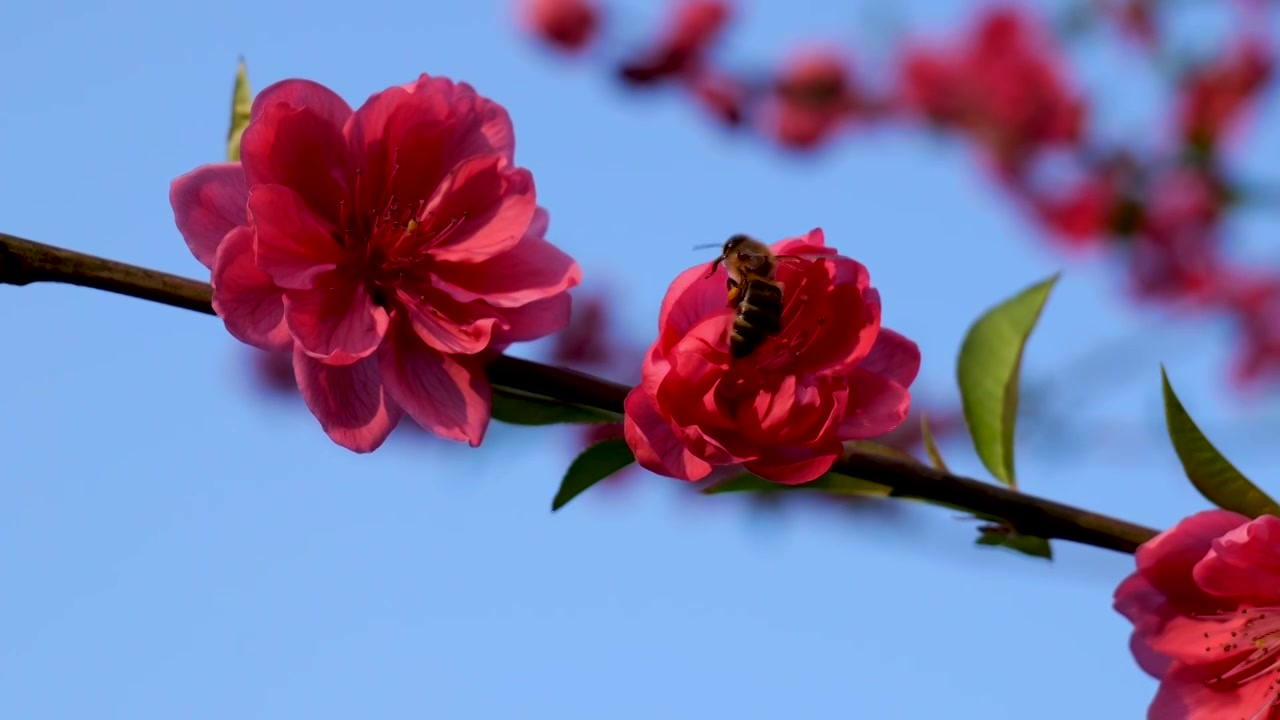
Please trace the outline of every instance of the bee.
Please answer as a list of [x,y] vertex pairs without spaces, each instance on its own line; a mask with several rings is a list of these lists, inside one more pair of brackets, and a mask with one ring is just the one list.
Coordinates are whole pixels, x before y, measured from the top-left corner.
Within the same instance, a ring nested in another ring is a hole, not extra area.
[[776,279],[777,268],[781,258],[765,244],[744,234],[735,234],[722,245],[722,254],[712,262],[706,277],[711,277],[722,261],[728,273],[727,289],[727,305],[736,310],[729,336],[730,355],[736,360],[749,356],[767,340],[780,332],[784,305],[782,287]]

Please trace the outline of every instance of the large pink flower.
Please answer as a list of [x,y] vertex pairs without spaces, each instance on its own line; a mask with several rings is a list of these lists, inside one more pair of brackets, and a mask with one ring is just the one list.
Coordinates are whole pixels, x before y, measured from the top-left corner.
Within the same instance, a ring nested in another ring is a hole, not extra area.
[[1141,667],[1162,682],[1147,716],[1153,720],[1218,720],[1226,718],[1280,719],[1280,518],[1265,516],[1252,520],[1233,512],[1214,510],[1193,515],[1144,544],[1136,553],[1137,571],[1118,586],[1114,606],[1134,624],[1131,647]]
[[825,247],[823,231],[816,229],[804,236],[772,245],[775,253],[800,256],[780,265],[778,276],[785,292],[781,332],[744,359],[731,360],[727,339],[734,312],[726,305],[726,271],[722,268],[706,279],[706,265],[694,266],[677,277],[664,298],[659,319],[659,336],[644,360],[642,382],[626,398],[625,436],[640,465],[654,472],[692,482],[706,477],[715,466],[740,464],[765,479],[791,484],[813,481],[827,471],[842,452],[842,441],[875,437],[895,429],[906,417],[910,402],[909,387],[919,371],[920,354],[915,342],[880,326],[880,301],[864,266]]
[[490,417],[490,392],[480,358],[482,352],[553,333],[567,324],[571,305],[567,291],[582,279],[577,263],[545,240],[549,217],[536,203],[531,173],[514,165],[514,134],[506,111],[465,84],[423,75],[416,82],[377,93],[355,112],[331,90],[307,80],[284,80],[260,92],[242,139],[241,162],[205,165],[173,181],[170,194],[177,224],[194,256],[212,270],[213,306],[235,338],[264,350],[292,350],[300,393],[329,436],[340,445],[361,453],[377,449],[404,414],[439,436],[480,444]]

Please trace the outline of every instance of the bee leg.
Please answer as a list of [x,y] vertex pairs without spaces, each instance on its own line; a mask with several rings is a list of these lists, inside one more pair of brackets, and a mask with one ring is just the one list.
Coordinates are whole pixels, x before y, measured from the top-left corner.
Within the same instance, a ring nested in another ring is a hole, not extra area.
[[736,307],[741,296],[742,292],[740,283],[732,278],[728,278],[727,283],[728,292],[727,295],[727,306],[731,308]]

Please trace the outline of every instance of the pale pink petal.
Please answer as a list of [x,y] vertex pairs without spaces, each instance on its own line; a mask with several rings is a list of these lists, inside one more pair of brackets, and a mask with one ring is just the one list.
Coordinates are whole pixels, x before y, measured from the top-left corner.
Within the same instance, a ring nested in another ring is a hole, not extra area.
[[639,465],[655,473],[687,481],[695,481],[707,477],[713,466],[691,454],[678,439],[670,424],[661,416],[651,397],[637,387],[629,393],[625,402],[624,435]]
[[1280,604],[1280,518],[1264,515],[1246,524],[1240,526],[1213,540],[1210,552],[1194,566],[1192,575],[1199,587],[1215,596],[1242,599],[1258,599]]
[[905,388],[910,386],[917,377],[921,363],[921,354],[917,344],[899,333],[882,327],[869,354],[857,366],[862,369],[890,379]]
[[392,335],[378,354],[384,380],[392,396],[421,427],[443,438],[468,442],[473,448],[480,445],[488,427],[491,410],[491,389],[487,378],[477,359],[442,354],[422,343],[412,329],[399,320],[393,324]]
[[251,107],[250,118],[251,122],[261,117],[266,107],[279,103],[283,103],[298,108],[306,107],[318,116],[336,127],[341,128],[352,113],[351,108],[342,98],[328,88],[313,81],[301,79],[286,79],[267,86],[257,94]]
[[567,292],[555,296],[535,301],[519,307],[511,308],[503,308],[497,311],[499,315],[508,327],[503,328],[501,323],[494,328],[492,341],[496,343],[506,343],[530,341],[558,332],[569,325],[572,299]]
[[426,236],[435,235],[430,244],[431,255],[438,262],[477,263],[513,249],[527,233],[536,209],[536,196],[532,175],[522,168],[509,169],[500,157],[489,156],[471,159],[458,166],[455,171],[440,187],[427,209],[430,219],[425,222],[422,231]]
[[363,283],[335,274],[331,278],[334,283],[330,288],[311,290],[287,290],[284,296],[285,316],[290,332],[307,354],[328,364],[345,365],[370,356],[376,351],[386,332],[389,320],[387,311],[373,303]]
[[1274,692],[1273,684],[1266,678],[1250,682],[1232,691],[1225,691],[1205,684],[1205,672],[1199,668],[1179,666],[1175,664],[1166,675],[1148,711],[1148,720],[1270,720],[1269,715],[1263,712]]
[[213,289],[212,304],[215,311],[223,320],[229,332],[239,340],[264,350],[291,350],[294,341],[285,322],[282,290],[255,265],[253,250],[253,229],[242,225],[230,232],[218,249],[213,266],[211,282]]
[[332,107],[295,106],[287,102],[263,103],[260,113],[245,129],[241,139],[241,162],[249,188],[277,183],[294,191],[313,214],[324,218],[330,225],[343,226],[343,205],[348,205],[347,176],[350,163],[347,142],[342,130],[345,118],[338,122],[324,114],[334,112]]
[[247,204],[248,192],[244,174],[239,163],[217,163],[204,165],[175,179],[170,186],[170,201],[178,228],[193,255],[202,265],[212,269],[217,248],[225,236],[234,228],[248,224]]
[[431,269],[436,278],[434,285],[461,302],[482,300],[491,305],[504,308],[515,307],[561,293],[580,284],[582,277],[582,270],[571,257],[539,236],[528,234],[510,250],[477,263],[460,263],[438,262]]
[[252,188],[248,204],[256,234],[255,252],[258,266],[282,288],[303,290],[315,288],[320,277],[333,271],[346,257],[344,250],[338,243],[336,229],[325,220],[311,212],[296,193],[286,187],[278,185],[265,185]]
[[784,484],[795,485],[813,481],[829,471],[842,452],[842,446],[837,442],[827,446],[809,449],[772,449],[758,459],[742,463],[745,469],[764,479]]
[[359,453],[370,452],[380,447],[402,416],[402,410],[389,396],[381,380],[378,360],[374,356],[347,366],[326,365],[310,357],[299,347],[294,350],[294,369],[303,400],[334,443]]
[[1140,546],[1135,554],[1137,569],[1154,586],[1182,610],[1187,611],[1205,608],[1216,610],[1220,602],[1205,593],[1192,579],[1193,566],[1208,554],[1213,540],[1248,522],[1248,517],[1224,510],[1209,510],[1192,515]]
[[855,368],[845,376],[849,391],[846,414],[837,428],[837,435],[843,440],[869,439],[883,435],[900,426],[906,418],[910,405],[910,394],[907,389],[890,379],[859,368]]

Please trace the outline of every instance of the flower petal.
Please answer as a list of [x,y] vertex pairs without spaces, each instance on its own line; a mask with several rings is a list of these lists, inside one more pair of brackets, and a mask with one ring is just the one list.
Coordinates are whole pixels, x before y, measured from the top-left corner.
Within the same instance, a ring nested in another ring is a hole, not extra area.
[[481,300],[496,307],[516,307],[561,293],[581,283],[582,270],[571,257],[541,237],[527,233],[513,248],[501,254],[476,263],[461,263],[439,262],[431,270],[436,276],[435,285],[461,302]]
[[494,328],[492,342],[497,343],[509,343],[535,340],[557,332],[567,327],[571,317],[572,298],[566,291],[558,295],[528,303],[519,307],[501,309],[497,311],[502,321]]
[[624,435],[638,463],[647,470],[662,475],[688,481],[700,480],[711,472],[712,465],[692,455],[680,442],[669,423],[661,416],[652,398],[640,388],[634,388],[628,395],[624,404],[625,412]]
[[772,450],[758,459],[742,463],[744,468],[764,479],[784,484],[795,485],[813,481],[829,471],[842,452],[842,447],[838,442],[810,449],[788,448]]
[[284,296],[285,316],[290,332],[307,354],[331,365],[346,365],[371,355],[376,351],[386,332],[389,320],[387,311],[373,303],[363,283],[334,274],[334,287],[311,290],[287,290]]
[[396,289],[396,298],[405,311],[405,319],[425,343],[441,352],[452,354],[475,354],[490,346],[499,318],[492,313],[492,309],[480,303],[462,304],[440,292],[406,278]]
[[294,341],[285,322],[282,290],[256,266],[253,253],[254,233],[252,227],[242,226],[231,231],[218,248],[213,265],[211,281],[213,289],[212,305],[215,311],[223,320],[229,332],[240,341],[265,350],[287,350],[292,348]]
[[359,453],[370,452],[380,447],[402,416],[401,408],[389,397],[381,379],[377,359],[370,358],[345,366],[326,365],[307,355],[299,346],[294,349],[294,369],[303,400],[334,443]]
[[430,253],[437,262],[478,263],[513,249],[527,233],[537,207],[533,176],[523,168],[508,169],[505,159],[495,156],[473,158],[458,166],[439,188],[426,209],[430,219],[424,222],[424,235],[430,238]]
[[[362,171],[356,192],[357,215],[362,218],[375,216],[389,195],[396,194],[405,202],[427,199],[455,161],[446,150],[457,123],[450,117],[449,97],[436,93],[413,93],[404,87],[392,87],[372,95],[349,119],[344,129],[356,165]],[[352,178],[350,186],[357,186]]]
[[480,155],[499,155],[511,161],[514,155],[514,131],[509,115],[501,105],[478,94],[472,86],[464,82],[453,82],[447,78],[430,76],[424,73],[414,82],[402,87],[415,95],[428,94],[447,98],[456,115],[463,119],[458,136],[458,145],[453,151],[458,159]]
[[217,248],[225,236],[234,228],[248,224],[247,202],[248,188],[240,163],[216,163],[202,166],[175,179],[170,186],[170,201],[178,228],[193,255],[202,265],[212,269]]
[[286,79],[267,86],[257,94],[251,107],[250,122],[259,119],[267,107],[280,103],[299,108],[306,107],[318,116],[336,127],[341,128],[353,111],[343,99],[327,87],[313,81],[302,79]]
[[1188,612],[1202,610],[1215,611],[1221,603],[1204,592],[1194,581],[1192,575],[1193,567],[1209,553],[1213,540],[1248,522],[1248,517],[1224,510],[1209,510],[1192,515],[1140,546],[1135,554],[1137,569],[1153,586],[1167,597],[1181,611]]
[[783,255],[811,256],[816,255],[837,255],[837,249],[825,246],[825,234],[821,228],[815,228],[804,235],[796,238],[785,239],[774,244],[771,248],[776,254]]
[[1215,596],[1235,598],[1242,600],[1258,599],[1273,605],[1280,597],[1280,518],[1264,515],[1246,524],[1240,526],[1213,540],[1208,554],[1193,567],[1192,576],[1200,588]]
[[1261,714],[1267,704],[1269,693],[1273,692],[1272,684],[1267,678],[1261,678],[1227,692],[1207,684],[1204,670],[1196,667],[1180,666],[1175,664],[1165,677],[1148,711],[1148,720],[1219,720],[1241,718],[1266,718],[1266,714]]
[[921,363],[921,354],[917,343],[894,331],[882,327],[870,352],[857,366],[862,369],[890,379],[905,388],[909,388],[918,375]]
[[710,315],[727,312],[727,272],[720,266],[710,278],[706,278],[708,266],[700,265],[685,270],[670,284],[660,309],[658,326],[662,335],[661,341],[663,352],[667,351],[696,326]]
[[837,427],[837,435],[843,440],[869,439],[883,435],[898,427],[906,419],[910,406],[910,393],[906,388],[890,379],[860,368],[855,368],[845,376],[849,390],[846,413],[844,418]]
[[[260,96],[253,107],[255,115],[245,129],[241,141],[241,161],[249,188],[267,184],[283,185],[296,192],[311,211],[335,226],[343,226],[342,210],[348,197],[346,182],[349,163],[347,143],[342,131],[346,116],[337,119],[345,105],[336,108],[331,104],[336,95],[319,85],[305,81],[293,81],[306,84],[286,86],[273,94],[274,100]],[[316,101],[318,105],[294,104]]]
[[345,253],[336,240],[337,230],[323,218],[311,212],[295,192],[281,185],[263,185],[252,188],[248,204],[256,234],[255,253],[258,266],[282,288],[303,290],[315,288],[319,278],[335,269],[345,258]]
[[442,354],[423,343],[406,323],[397,318],[391,335],[378,354],[384,380],[392,396],[421,427],[443,438],[467,442],[474,448],[481,444],[489,424],[491,409],[491,389],[486,375],[476,359]]

